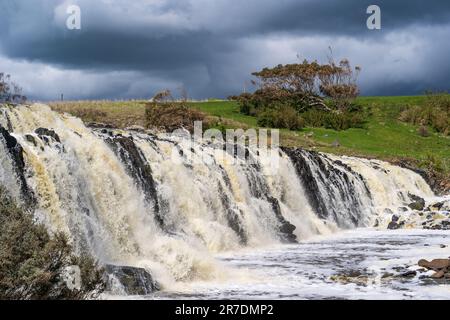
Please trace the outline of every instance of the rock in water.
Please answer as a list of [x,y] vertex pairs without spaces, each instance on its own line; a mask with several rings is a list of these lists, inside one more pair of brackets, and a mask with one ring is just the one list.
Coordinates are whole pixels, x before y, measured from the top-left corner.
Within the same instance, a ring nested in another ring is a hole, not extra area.
[[444,201],[436,203],[435,203],[429,206],[429,209],[432,211],[438,211],[442,210],[443,207],[445,203]]
[[140,268],[125,266],[106,265],[105,269],[107,276],[107,290],[112,291],[114,282],[117,281],[123,288],[127,294],[132,295],[147,295],[160,290],[159,284],[154,280],[151,274],[144,269]]
[[436,279],[440,279],[444,278],[445,274],[446,273],[442,270],[440,271],[439,271],[435,273],[432,276],[431,274],[431,278]]
[[407,271],[401,274],[401,277],[410,278],[412,278],[416,276],[417,274],[417,272],[412,270],[408,270],[410,271]]
[[409,208],[413,210],[421,211],[424,210],[425,206],[425,200],[422,198],[412,194],[409,194],[409,196],[413,202],[408,205]]
[[279,228],[280,235],[282,240],[288,243],[297,243],[297,236],[293,233],[296,229],[296,227],[287,221],[283,216],[281,212],[281,208],[278,200],[272,197],[271,196],[268,200],[272,205],[273,210],[276,215],[276,216],[280,223],[281,224]]
[[58,136],[54,130],[52,130],[44,128],[39,128],[35,130],[35,133],[40,137],[49,137],[53,138],[56,142],[61,143],[60,137]]
[[414,202],[410,204],[409,203],[408,207],[413,210],[420,211],[422,211],[424,209],[424,205],[420,202]]
[[418,262],[419,267],[420,266],[430,270],[440,271],[438,270],[444,270],[450,268],[450,259],[437,259],[433,260],[430,262],[426,260],[423,259]]
[[131,126],[126,128],[125,130],[130,131],[140,132],[141,133],[145,132],[146,129],[144,127],[137,125],[133,125]]
[[400,225],[393,221],[389,223],[388,228],[390,230],[395,230],[400,229]]

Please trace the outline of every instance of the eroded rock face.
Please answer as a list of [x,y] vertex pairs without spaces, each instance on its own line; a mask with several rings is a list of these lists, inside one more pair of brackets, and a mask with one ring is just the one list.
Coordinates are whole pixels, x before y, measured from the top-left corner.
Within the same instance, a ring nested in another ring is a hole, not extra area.
[[34,207],[35,201],[35,196],[33,192],[29,187],[26,180],[25,163],[23,152],[23,148],[18,142],[16,138],[10,134],[8,130],[0,126],[0,142],[4,141],[6,149],[10,156],[14,164],[14,168],[20,186],[22,197],[26,206],[30,208]]
[[120,284],[128,295],[148,295],[155,292],[160,290],[159,284],[155,281],[150,273],[143,268],[139,268],[127,266],[106,265],[105,270],[107,279],[107,291],[113,291],[115,284]]
[[[244,214],[236,207],[232,207],[232,203],[226,194],[223,186],[219,183],[219,194],[221,202],[227,213],[226,217],[228,222],[229,227],[237,234],[240,240],[241,244],[246,245],[248,240],[247,234],[243,226],[242,218],[240,217]],[[225,181],[227,182],[229,178],[227,175]],[[223,173],[225,175],[227,174],[224,171]]]
[[372,196],[367,186],[363,177],[343,162],[334,160],[320,153],[299,149],[281,148],[290,158],[296,170],[298,176],[304,188],[310,204],[320,218],[326,220],[334,220],[340,228],[351,228],[364,226],[363,212],[368,208],[361,199],[372,199]]
[[279,232],[281,238],[284,242],[291,243],[296,243],[297,241],[297,236],[293,233],[296,229],[296,227],[287,221],[282,215],[280,205],[278,200],[274,198],[270,198],[268,199],[272,206],[274,212],[275,212],[276,216],[280,223]]
[[147,201],[152,204],[154,211],[156,221],[164,230],[165,224],[164,219],[161,213],[157,190],[157,186],[150,166],[142,153],[136,145],[131,137],[127,137],[120,135],[114,135],[106,138],[105,141],[119,158],[126,167],[127,170],[144,193]]
[[55,131],[49,129],[43,128],[39,128],[35,130],[35,133],[42,139],[47,142],[46,140],[46,136],[47,137],[53,138],[56,142],[61,143],[60,137],[57,135]]

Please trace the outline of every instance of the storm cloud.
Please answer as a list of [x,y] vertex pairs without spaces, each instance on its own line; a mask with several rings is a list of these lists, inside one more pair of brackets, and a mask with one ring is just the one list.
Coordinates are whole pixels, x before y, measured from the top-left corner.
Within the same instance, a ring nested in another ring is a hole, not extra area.
[[[326,61],[330,46],[336,59],[346,57],[364,69],[359,80],[363,95],[419,94],[426,90],[448,90],[450,86],[450,67],[448,61],[450,54],[450,1],[442,1],[340,0],[317,1],[313,0],[145,0],[136,1],[116,0],[77,0],[68,1],[46,0],[0,0],[0,70],[11,73],[32,99],[52,100],[63,93],[70,99],[118,98],[148,98],[156,91],[167,88],[174,90],[185,87],[192,98],[224,97],[241,92],[251,82],[251,73],[265,66],[294,62],[304,58]],[[382,30],[368,30],[366,26],[366,8],[376,2],[382,9]],[[79,5],[82,15],[82,30],[70,30],[66,29],[67,7],[73,4]]]

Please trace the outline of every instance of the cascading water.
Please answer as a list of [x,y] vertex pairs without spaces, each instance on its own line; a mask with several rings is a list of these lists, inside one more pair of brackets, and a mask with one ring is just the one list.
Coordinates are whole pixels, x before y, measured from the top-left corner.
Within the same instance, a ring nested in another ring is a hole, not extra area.
[[373,206],[371,194],[365,183],[364,178],[342,162],[338,160],[331,160],[328,156],[320,154],[308,152],[303,150],[286,150],[296,167],[298,175],[308,190],[307,194],[316,211],[321,218],[334,221],[339,227],[349,228],[367,225],[371,217]]
[[369,226],[388,208],[399,208],[409,202],[412,195],[428,198],[433,196],[431,189],[417,173],[378,161],[328,155],[302,150],[283,149],[271,154],[279,162],[278,170],[274,173],[268,163],[267,154],[247,149],[247,153],[255,160],[250,164],[244,159],[236,159],[233,154],[223,154],[224,145],[219,143],[193,143],[184,136],[120,130],[87,128],[78,118],[55,113],[47,106],[37,104],[30,106],[8,107],[0,108],[0,181],[17,201],[34,212],[35,216],[52,231],[63,231],[70,235],[76,250],[91,253],[103,263],[141,267],[150,270],[166,288],[179,281],[202,280],[220,277],[222,270],[211,254],[247,247],[255,247],[279,243],[292,243],[314,235],[330,233],[340,228],[344,229]]

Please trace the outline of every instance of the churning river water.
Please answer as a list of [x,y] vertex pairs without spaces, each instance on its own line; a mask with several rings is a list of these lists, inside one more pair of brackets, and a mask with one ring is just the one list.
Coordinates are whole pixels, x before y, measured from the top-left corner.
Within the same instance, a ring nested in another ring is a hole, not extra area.
[[[419,279],[424,273],[419,272],[413,277],[388,277],[389,273],[396,275],[419,269],[417,263],[419,259],[445,258],[450,256],[450,235],[448,231],[426,231],[418,230],[378,231],[370,229],[360,229],[325,237],[318,237],[295,245],[277,246],[259,250],[251,250],[219,255],[215,258],[220,260],[226,270],[226,277],[222,280],[195,282],[183,285],[174,291],[165,291],[145,298],[152,299],[304,299],[450,299],[450,285],[442,280]],[[351,275],[347,282],[338,279],[345,275]]]

